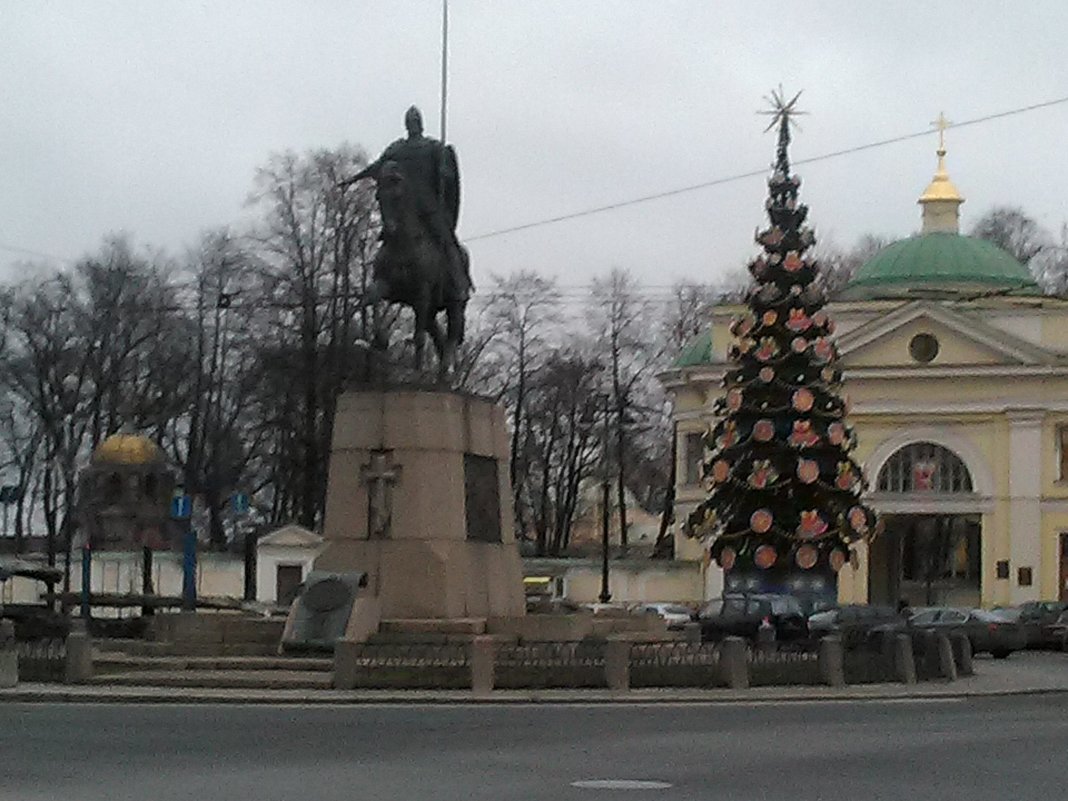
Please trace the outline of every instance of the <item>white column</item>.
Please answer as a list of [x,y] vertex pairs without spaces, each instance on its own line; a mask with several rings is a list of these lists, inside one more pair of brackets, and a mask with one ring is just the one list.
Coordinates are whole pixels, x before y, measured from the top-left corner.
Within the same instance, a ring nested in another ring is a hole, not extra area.
[[[1010,600],[1015,604],[1030,600],[1038,600],[1040,596],[1041,526],[1041,456],[1043,451],[1041,438],[1043,411],[1009,411],[1009,506],[1008,527],[1010,563]],[[1019,568],[1031,568],[1032,586],[1019,586]]]

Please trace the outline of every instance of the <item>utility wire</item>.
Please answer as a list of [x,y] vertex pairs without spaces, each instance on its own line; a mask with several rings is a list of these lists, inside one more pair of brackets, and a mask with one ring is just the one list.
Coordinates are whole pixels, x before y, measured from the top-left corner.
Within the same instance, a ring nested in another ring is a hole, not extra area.
[[[736,174],[662,192],[656,193],[510,227],[504,228],[465,238],[465,242],[478,241],[544,226],[692,192],[749,178],[767,175],[767,167],[756,170]],[[928,129],[793,161],[794,165],[810,164],[878,148],[930,135],[932,131]],[[962,128],[1058,105],[1068,102],[1068,96],[1060,98],[983,116],[945,126],[948,128]]]
[[[680,195],[746,179],[766,175],[767,167],[656,193],[487,232],[464,238],[464,242],[474,242],[571,220]],[[931,135],[934,131],[926,129],[793,161],[795,166],[815,163],[858,153]],[[946,129],[963,128],[1068,103],[1068,96],[994,113],[947,125]],[[73,264],[75,260],[0,242],[0,249]]]

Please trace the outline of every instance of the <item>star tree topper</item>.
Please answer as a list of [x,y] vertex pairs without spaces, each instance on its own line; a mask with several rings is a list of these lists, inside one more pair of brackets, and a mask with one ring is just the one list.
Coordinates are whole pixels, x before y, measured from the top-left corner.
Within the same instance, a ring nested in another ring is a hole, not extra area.
[[789,171],[787,149],[790,142],[790,130],[791,126],[800,130],[796,117],[807,114],[796,106],[802,92],[798,91],[791,99],[787,100],[787,96],[781,85],[764,98],[769,107],[757,113],[772,117],[764,132],[766,132],[778,127],[779,137],[777,152],[777,165],[786,175]]

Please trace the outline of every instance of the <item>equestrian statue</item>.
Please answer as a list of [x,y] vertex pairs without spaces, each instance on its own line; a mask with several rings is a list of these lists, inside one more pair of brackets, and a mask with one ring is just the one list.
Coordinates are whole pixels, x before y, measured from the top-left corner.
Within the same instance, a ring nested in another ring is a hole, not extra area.
[[[422,369],[426,334],[430,334],[438,359],[440,376],[444,377],[452,369],[457,345],[463,342],[465,308],[473,288],[469,271],[469,255],[456,236],[460,197],[459,165],[453,147],[423,134],[422,115],[414,105],[405,114],[406,136],[391,143],[377,160],[338,185],[344,187],[366,178],[374,179],[381,220],[380,247],[374,259],[372,284],[363,300],[364,306],[383,301],[408,305],[415,313],[415,369]],[[438,313],[446,312],[446,328],[444,334],[438,322]]]

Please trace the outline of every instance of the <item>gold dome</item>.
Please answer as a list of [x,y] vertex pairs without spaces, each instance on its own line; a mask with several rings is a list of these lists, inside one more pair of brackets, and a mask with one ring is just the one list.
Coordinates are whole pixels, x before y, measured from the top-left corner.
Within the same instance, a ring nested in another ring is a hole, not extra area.
[[117,433],[108,437],[97,446],[92,455],[91,459],[94,464],[107,463],[130,465],[142,465],[163,461],[163,454],[159,447],[147,437],[138,434],[122,433]]

